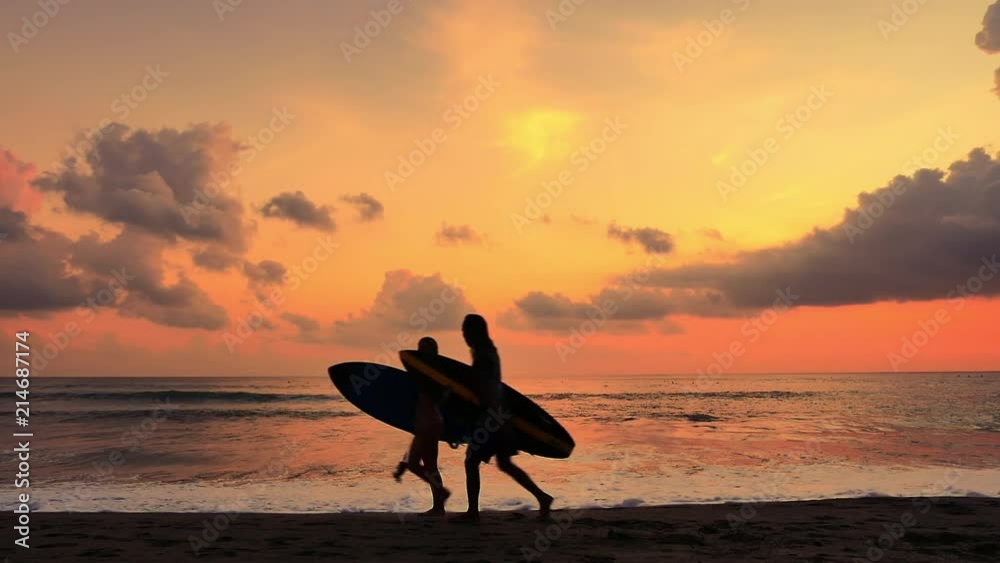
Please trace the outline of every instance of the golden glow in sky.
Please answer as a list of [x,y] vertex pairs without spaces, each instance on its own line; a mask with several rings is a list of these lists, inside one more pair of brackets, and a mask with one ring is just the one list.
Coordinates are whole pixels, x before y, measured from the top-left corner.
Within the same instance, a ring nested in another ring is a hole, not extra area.
[[[997,368],[994,326],[1000,282],[985,278],[979,268],[1000,245],[996,122],[1000,116],[992,30],[984,29],[985,0],[928,2],[901,19],[890,0],[583,3],[562,14],[558,2],[247,2],[220,12],[205,2],[152,3],[137,11],[128,2],[70,3],[33,37],[0,52],[4,126],[0,132],[0,263],[6,270],[1,325],[9,331],[29,329],[57,342],[69,322],[80,328],[44,369],[54,375],[320,375],[328,364],[383,355],[432,333],[446,355],[467,359],[457,326],[465,312],[478,311],[489,319],[510,376],[692,372],[707,369],[737,341],[747,347],[729,372],[798,371],[984,370]],[[775,291],[792,286],[803,297],[749,344],[744,324],[769,313]],[[950,320],[901,365],[890,360],[944,307]],[[100,306],[79,308],[123,269],[136,277]],[[38,6],[17,0],[0,7],[5,33]]]

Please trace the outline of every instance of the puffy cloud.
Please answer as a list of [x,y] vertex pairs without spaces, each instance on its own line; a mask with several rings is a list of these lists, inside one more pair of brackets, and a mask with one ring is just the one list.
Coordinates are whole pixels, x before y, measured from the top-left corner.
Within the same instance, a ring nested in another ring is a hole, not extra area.
[[993,53],[1000,52],[1000,0],[989,6],[983,20],[983,29],[976,34],[975,41],[977,46],[984,51],[988,53]]
[[654,228],[624,228],[612,223],[608,228],[608,234],[609,238],[616,239],[627,244],[638,243],[647,254],[666,254],[672,252],[674,245],[671,235],[661,230]]
[[[225,310],[217,304],[182,271],[176,272],[177,280],[171,284],[167,283],[162,258],[167,243],[155,235],[128,227],[110,241],[101,241],[96,234],[85,235],[71,246],[71,264],[100,278],[100,284],[112,287],[125,296],[113,304],[121,315],[128,317],[140,317],[165,326],[214,330],[223,328],[228,320]],[[112,279],[118,279],[121,288],[111,285]]]
[[[777,291],[790,289],[801,297],[795,305],[832,306],[878,302],[941,299],[956,294],[957,287],[973,277],[993,276],[994,258],[1000,249],[1000,162],[981,149],[972,151],[966,160],[954,162],[947,172],[923,169],[910,176],[898,176],[881,189],[859,195],[857,207],[847,209],[841,222],[829,228],[817,228],[799,240],[784,245],[742,253],[729,263],[698,263],[652,271],[647,284],[652,287],[718,291],[724,305],[734,310],[757,309],[773,305]],[[980,295],[1000,294],[1000,280],[984,283]]]
[[708,291],[665,291],[622,284],[605,288],[583,300],[575,301],[559,293],[550,294],[538,291],[530,292],[515,301],[513,308],[501,314],[499,320],[501,325],[514,330],[535,330],[562,332],[576,328],[586,321],[600,321],[602,330],[610,332],[643,332],[654,330],[666,333],[680,332],[680,328],[668,317],[681,314],[698,314],[706,316],[730,316],[729,312],[721,306],[719,294]]
[[357,210],[361,221],[368,222],[383,218],[384,212],[384,205],[372,196],[366,193],[362,193],[355,195],[347,195],[342,197],[341,200],[354,206]]
[[232,139],[229,125],[197,124],[188,129],[133,130],[121,124],[111,124],[94,142],[86,157],[86,165],[70,159],[63,170],[41,176],[33,182],[41,190],[60,194],[70,210],[92,214],[107,221],[138,228],[171,241],[179,238],[197,242],[220,244],[237,251],[245,250],[251,229],[244,221],[242,204],[225,192],[233,177],[228,167],[239,165],[240,143]]
[[285,192],[271,198],[261,209],[261,214],[265,217],[289,220],[299,226],[327,231],[335,231],[335,224],[331,216],[331,209],[327,206],[318,206],[314,203],[301,191]]
[[243,273],[247,279],[250,287],[255,293],[258,299],[263,301],[265,299],[264,290],[282,284],[287,273],[287,269],[281,264],[275,261],[269,260],[264,260],[258,263],[244,262]]
[[239,254],[231,252],[219,247],[206,247],[206,248],[193,252],[192,257],[194,264],[205,269],[213,271],[224,271],[241,263],[242,259]]
[[453,246],[461,244],[468,244],[479,245],[484,243],[484,237],[478,233],[470,225],[462,225],[454,226],[443,223],[439,231],[435,235],[435,240],[439,245],[448,246]]
[[725,241],[724,237],[721,232],[717,229],[709,228],[698,229],[699,234],[712,239],[719,241]]
[[375,298],[374,304],[357,315],[334,322],[333,341],[350,344],[375,346],[380,342],[395,340],[400,332],[405,331],[412,335],[425,332],[459,330],[465,314],[473,310],[459,285],[445,281],[440,274],[424,276],[414,274],[406,269],[386,272],[381,288]]
[[332,336],[328,333],[321,332],[321,325],[319,321],[307,316],[289,312],[285,312],[280,317],[298,328],[298,333],[294,340],[301,342],[315,344],[323,343],[332,341]]
[[282,283],[287,271],[283,265],[275,261],[265,260],[255,264],[250,262],[244,262],[244,274],[251,283],[257,283],[267,285],[274,285]]
[[[978,47],[988,53],[996,53],[1000,52],[1000,0],[988,7],[983,22],[983,29],[977,33],[975,40]],[[995,87],[994,92],[1000,97],[1000,67],[995,72]]]
[[321,324],[316,320],[307,316],[289,312],[285,312],[280,317],[299,328],[303,332],[313,332],[319,330]]
[[0,242],[0,300],[0,310],[9,313],[37,313],[79,306],[85,301],[91,282],[81,275],[72,273],[67,266],[67,261],[72,244],[71,240],[62,235],[42,228],[30,226],[24,213],[0,207],[0,233],[6,235]]

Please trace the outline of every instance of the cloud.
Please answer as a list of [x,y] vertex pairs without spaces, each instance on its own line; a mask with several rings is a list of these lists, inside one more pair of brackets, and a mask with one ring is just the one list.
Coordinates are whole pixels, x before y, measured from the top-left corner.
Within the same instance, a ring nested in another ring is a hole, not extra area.
[[243,272],[246,278],[253,284],[272,285],[281,284],[287,272],[286,268],[281,264],[275,261],[269,260],[265,260],[255,264],[251,262],[245,262]]
[[988,53],[995,53],[1000,52],[1000,0],[989,6],[983,20],[983,29],[976,34],[975,41],[977,46],[984,51]]
[[485,237],[479,234],[469,225],[462,225],[454,226],[443,223],[440,230],[435,235],[435,240],[439,245],[448,246],[453,246],[461,244],[467,244],[480,245],[485,242]]
[[242,259],[240,255],[225,250],[219,247],[208,247],[192,253],[192,259],[195,265],[211,271],[224,271],[241,263]]
[[609,238],[620,240],[626,244],[637,243],[643,247],[644,251],[648,254],[668,254],[674,249],[674,245],[671,235],[661,230],[653,228],[630,228],[620,227],[613,223],[608,228],[608,234]]
[[708,228],[698,229],[698,233],[706,237],[719,241],[723,241],[725,240],[721,232],[717,229]]
[[9,150],[0,150],[0,207],[24,212],[30,214],[39,209],[42,201],[41,194],[32,188],[30,183],[36,172],[35,166],[21,161]]
[[240,143],[232,139],[230,126],[223,124],[197,124],[188,129],[133,130],[120,123],[106,127],[86,155],[86,163],[68,159],[63,170],[46,174],[34,180],[32,184],[43,191],[60,194],[68,208],[74,211],[92,214],[108,222],[134,227],[171,241],[178,239],[219,244],[236,251],[245,250],[252,227],[244,222],[242,204],[225,192],[232,176],[226,167],[239,162]]
[[335,231],[335,224],[331,216],[332,209],[327,206],[318,206],[309,200],[301,190],[294,192],[284,192],[271,198],[261,209],[261,214],[265,217],[286,219],[302,227],[307,227],[327,231]]
[[[1000,53],[1000,0],[989,6],[983,20],[983,29],[977,33],[975,39],[976,45],[986,53]],[[995,71],[995,87],[994,92],[1000,97],[1000,67]]]
[[0,297],[0,311],[11,313],[25,312],[40,313],[79,306],[85,301],[91,282],[83,276],[71,272],[66,263],[73,242],[61,234],[29,225],[25,213],[0,207],[0,232],[6,235],[0,242]]
[[357,195],[344,195],[341,200],[356,207],[359,214],[359,220],[366,222],[374,221],[383,218],[384,210],[383,204],[367,193],[361,193]]
[[537,330],[553,332],[563,332],[580,327],[582,323],[589,321],[600,322],[600,330],[615,333],[647,332],[651,330],[667,333],[675,333],[682,330],[675,322],[668,318],[673,315],[694,314],[709,316],[730,316],[729,312],[719,306],[719,294],[708,291],[666,291],[621,284],[601,289],[598,293],[577,302],[559,293],[550,294],[538,291],[530,292],[515,300],[513,308],[506,311],[499,316],[501,326],[515,330]]
[[310,317],[289,312],[286,312],[281,315],[281,318],[293,324],[303,332],[313,332],[319,330],[321,323]]
[[250,289],[254,291],[259,300],[264,301],[265,299],[264,290],[282,284],[287,273],[287,269],[281,264],[275,261],[269,260],[264,260],[257,263],[245,262],[243,266],[243,274],[247,278]]
[[316,344],[331,342],[333,340],[328,333],[325,339],[321,327],[320,322],[310,317],[289,312],[281,314],[281,318],[292,324],[298,328],[298,333],[295,338],[296,341],[305,343]]
[[[205,250],[194,258],[218,266],[219,256],[243,252],[250,230],[243,222],[242,206],[222,193],[202,201],[199,213],[186,217],[205,186],[237,156],[239,145],[229,139],[227,126],[197,125],[188,130],[134,131],[113,123],[94,142],[83,163],[67,160],[65,169],[33,179],[31,185],[61,195],[69,209],[121,226],[117,235],[107,241],[90,232],[75,240],[30,222],[26,213],[10,208],[18,203],[5,196],[0,207],[0,231],[9,234],[0,245],[0,267],[5,272],[0,285],[0,309],[23,313],[40,313],[78,307],[115,309],[122,316],[143,318],[166,326],[215,330],[224,327],[228,315],[181,270],[167,272],[163,259],[164,251],[184,240],[213,243],[214,255]],[[4,194],[9,194],[11,162],[22,178],[34,168],[13,160],[8,152],[3,154]]]
[[[953,163],[947,171],[922,169],[909,176],[898,176],[881,189],[859,195],[857,206],[846,210],[841,222],[829,228],[816,228],[803,238],[783,245],[741,253],[728,263],[698,263],[652,271],[645,285],[649,287],[715,291],[721,295],[721,303],[735,311],[765,308],[773,304],[776,291],[788,289],[801,296],[795,305],[834,306],[880,302],[942,299],[956,294],[957,286],[985,272],[993,276],[988,265],[1000,248],[1000,163],[978,148],[965,159]],[[1000,294],[1000,280],[984,283],[980,296]]]
[[[98,286],[114,288],[118,295],[115,302],[106,304],[116,308],[121,316],[142,318],[170,327],[216,330],[223,328],[227,321],[226,311],[218,305],[182,271],[175,272],[176,280],[172,285],[166,281],[167,273],[164,269],[163,254],[168,244],[155,235],[128,227],[111,240],[103,241],[94,233],[85,235],[72,244],[70,261],[72,265],[98,278]],[[111,282],[117,278],[121,286],[114,286]]]
[[459,330],[465,314],[474,310],[459,285],[445,281],[440,274],[425,276],[414,274],[406,269],[386,272],[382,285],[372,305],[359,313],[334,322],[333,341],[347,344],[376,347],[380,342],[395,341],[400,332],[408,332],[411,336],[428,332]]

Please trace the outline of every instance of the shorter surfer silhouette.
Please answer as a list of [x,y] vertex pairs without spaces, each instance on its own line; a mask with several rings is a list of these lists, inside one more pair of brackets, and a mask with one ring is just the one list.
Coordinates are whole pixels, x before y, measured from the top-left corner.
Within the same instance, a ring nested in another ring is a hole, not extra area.
[[468,510],[459,521],[479,522],[480,464],[487,463],[495,455],[498,468],[511,477],[535,497],[540,506],[539,518],[547,518],[554,498],[538,487],[526,473],[512,462],[511,458],[518,453],[513,432],[513,425],[503,397],[499,354],[489,334],[486,320],[481,315],[471,314],[465,317],[462,327],[463,336],[472,353],[472,366],[478,377],[478,393],[480,413],[476,426],[488,430],[488,437],[481,443],[474,441],[467,446],[465,464],[468,499]]
[[[408,470],[430,485],[434,504],[427,514],[445,514],[444,505],[451,492],[444,487],[438,467],[438,441],[444,429],[444,421],[439,408],[447,398],[447,391],[431,382],[425,381],[421,378],[417,397],[414,428],[414,436],[409,449],[393,475],[396,480],[400,481],[403,474]],[[436,356],[438,352],[438,344],[433,338],[425,337],[418,342],[418,351],[425,356]]]

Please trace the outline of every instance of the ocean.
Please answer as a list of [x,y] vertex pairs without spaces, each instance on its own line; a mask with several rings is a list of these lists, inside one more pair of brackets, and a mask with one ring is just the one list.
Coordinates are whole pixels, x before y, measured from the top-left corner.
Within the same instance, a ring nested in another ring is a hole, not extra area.
[[[534,379],[510,377],[505,380],[557,416],[578,443],[569,460],[551,460],[523,454],[515,458],[556,501],[556,508],[634,506],[686,503],[745,502],[872,496],[978,495],[1000,498],[1000,373],[903,373],[895,374],[808,374],[696,376],[624,376]],[[342,399],[324,374],[297,378],[32,378],[30,428],[15,428],[13,411],[3,413],[8,432],[32,431],[30,490],[33,509],[45,511],[317,512],[390,511],[403,515],[430,507],[427,487],[410,474],[399,484],[390,475],[408,445],[409,435],[373,420]],[[492,466],[484,467],[482,505],[485,510],[534,509],[533,499]],[[448,510],[465,510],[463,452],[442,444],[440,463],[445,484],[454,492]],[[3,509],[12,509],[15,496],[12,479],[4,479]],[[15,468],[12,437],[4,449],[5,467]]]

